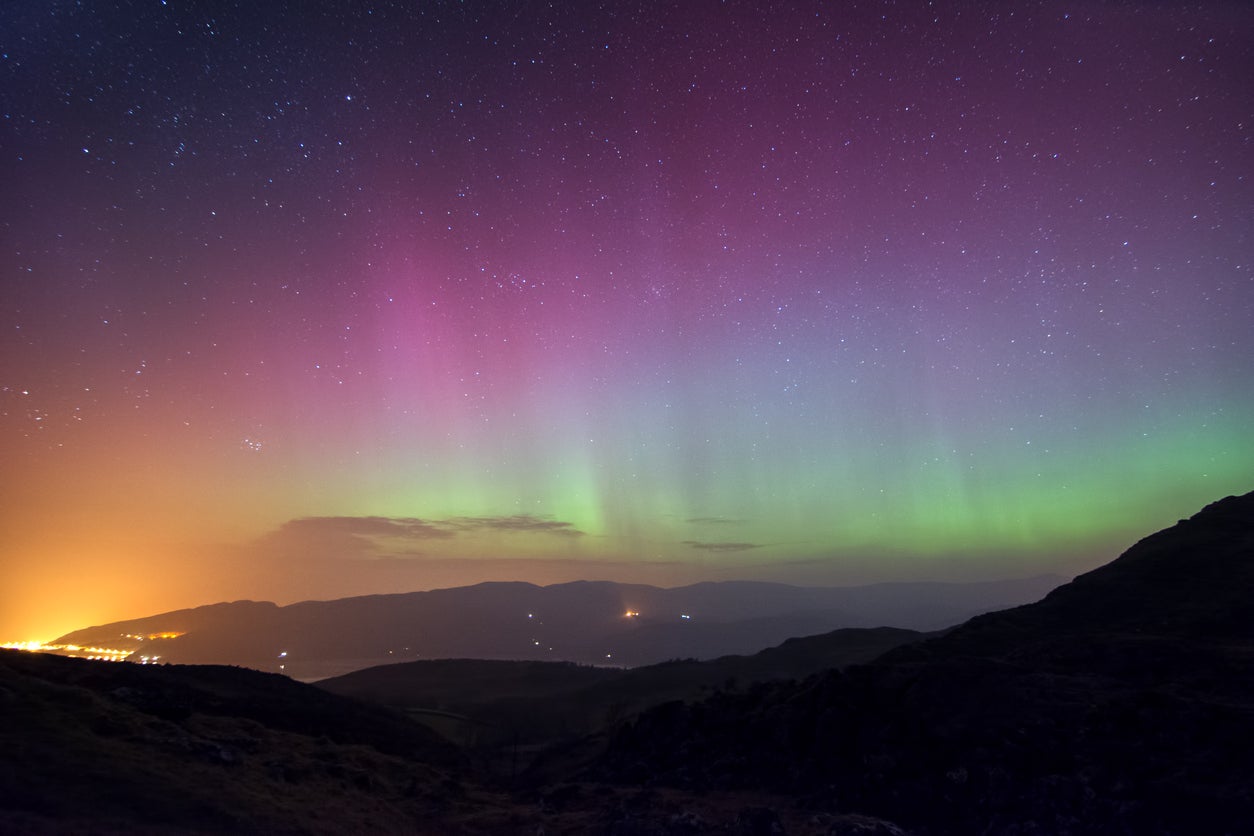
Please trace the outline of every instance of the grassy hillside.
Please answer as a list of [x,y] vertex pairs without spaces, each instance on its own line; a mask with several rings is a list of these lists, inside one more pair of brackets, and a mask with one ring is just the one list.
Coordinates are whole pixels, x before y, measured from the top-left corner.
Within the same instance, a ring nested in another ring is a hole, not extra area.
[[424,728],[383,708],[332,695],[281,677],[237,668],[129,665],[2,650],[0,657],[0,800],[0,832],[215,832],[316,833],[373,829],[402,830],[434,814],[449,816],[462,804],[480,817],[494,808],[490,796],[468,797],[461,754]]

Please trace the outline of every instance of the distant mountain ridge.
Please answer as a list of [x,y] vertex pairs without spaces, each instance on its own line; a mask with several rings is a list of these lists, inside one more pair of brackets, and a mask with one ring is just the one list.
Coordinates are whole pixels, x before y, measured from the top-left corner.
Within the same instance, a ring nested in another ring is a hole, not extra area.
[[1026,579],[977,583],[899,583],[854,587],[804,587],[758,582],[704,583],[675,588],[587,581],[541,586],[520,582],[487,583],[450,589],[305,602],[281,607],[269,602],[237,601],[177,611],[78,630],[57,639],[57,643],[129,649],[167,662],[242,665],[312,679],[380,664],[423,658],[532,659],[634,667],[679,658],[706,658],[755,652],[795,637],[843,628],[888,626],[925,631],[949,627],[977,613],[1038,599],[1063,580],[1056,575]]

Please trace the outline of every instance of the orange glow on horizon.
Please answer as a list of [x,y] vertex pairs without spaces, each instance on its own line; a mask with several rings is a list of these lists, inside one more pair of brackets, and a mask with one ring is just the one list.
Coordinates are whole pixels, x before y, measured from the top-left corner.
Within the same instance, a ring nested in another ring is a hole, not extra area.
[[[48,653],[94,660],[113,661],[123,661],[132,654],[133,650],[83,646],[72,644],[47,644],[40,642],[11,642],[0,644],[0,648],[37,653]],[[155,659],[160,657],[150,657]]]

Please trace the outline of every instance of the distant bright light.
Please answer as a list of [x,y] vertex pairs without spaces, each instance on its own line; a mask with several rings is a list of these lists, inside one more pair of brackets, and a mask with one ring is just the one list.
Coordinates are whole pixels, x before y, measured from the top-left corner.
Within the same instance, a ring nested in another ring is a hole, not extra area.
[[46,653],[108,661],[122,661],[131,655],[133,651],[128,649],[87,647],[71,644],[48,644],[40,642],[11,642],[0,644],[2,648],[29,652]]

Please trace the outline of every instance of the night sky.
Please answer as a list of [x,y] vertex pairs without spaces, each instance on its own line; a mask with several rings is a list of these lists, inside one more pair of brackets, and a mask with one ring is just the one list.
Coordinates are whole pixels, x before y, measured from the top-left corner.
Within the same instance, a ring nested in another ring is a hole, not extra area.
[[1211,500],[1254,487],[1254,13],[1247,3],[610,3],[18,2],[0,8],[0,639],[47,638],[75,627],[225,599],[301,600],[509,579],[543,582],[595,577],[669,584],[750,577],[829,585],[905,579],[973,579],[1084,571]]

